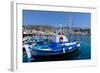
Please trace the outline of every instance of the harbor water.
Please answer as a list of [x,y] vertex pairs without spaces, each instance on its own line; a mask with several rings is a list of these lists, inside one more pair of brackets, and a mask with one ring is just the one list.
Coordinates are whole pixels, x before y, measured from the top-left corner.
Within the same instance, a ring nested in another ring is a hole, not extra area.
[[[66,56],[62,58],[60,58],[56,60],[52,59],[52,58],[48,60],[48,59],[41,60],[37,60],[34,58],[32,62],[36,62],[40,61],[38,62],[45,61],[53,61],[66,60],[66,61],[69,60],[86,60],[91,59],[91,35],[84,35],[80,34],[82,35],[70,35],[70,38],[67,39],[75,40],[73,39],[80,41],[79,55],[75,56],[77,57],[68,58],[70,59],[66,58]],[[26,59],[24,55],[23,60],[25,60]],[[68,37],[68,36],[67,35],[67,37]]]

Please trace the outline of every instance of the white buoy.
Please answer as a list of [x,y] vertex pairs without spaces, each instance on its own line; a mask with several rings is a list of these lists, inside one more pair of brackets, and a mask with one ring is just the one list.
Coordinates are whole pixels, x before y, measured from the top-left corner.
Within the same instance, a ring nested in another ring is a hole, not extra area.
[[26,44],[22,46],[25,48],[25,49],[28,59],[31,59],[31,55],[30,51],[29,46],[30,45]]
[[65,51],[65,48],[63,48],[63,53],[67,53]]

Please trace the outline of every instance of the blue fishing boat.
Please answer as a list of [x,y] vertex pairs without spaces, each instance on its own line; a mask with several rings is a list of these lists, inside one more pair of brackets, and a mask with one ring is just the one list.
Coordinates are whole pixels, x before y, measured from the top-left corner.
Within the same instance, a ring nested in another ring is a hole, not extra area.
[[63,27],[60,26],[59,31],[56,31],[56,34],[52,35],[49,36],[52,37],[52,40],[47,38],[37,38],[39,37],[35,38],[32,38],[28,40],[27,40],[23,43],[23,47],[26,52],[28,59],[31,60],[33,58],[38,59],[51,58],[55,58],[64,56],[69,57],[71,54],[77,52],[75,51],[79,51],[80,46],[80,42],[78,41],[71,41],[70,39],[70,42],[63,32]]

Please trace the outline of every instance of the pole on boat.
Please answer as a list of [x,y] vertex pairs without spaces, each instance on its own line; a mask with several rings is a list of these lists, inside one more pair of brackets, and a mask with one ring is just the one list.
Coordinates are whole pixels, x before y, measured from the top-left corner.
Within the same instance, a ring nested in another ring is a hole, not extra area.
[[[63,26],[60,24],[59,23],[61,35],[63,35],[64,30],[63,32]],[[65,45],[61,45],[62,47],[63,53],[66,53],[65,48],[63,46]]]

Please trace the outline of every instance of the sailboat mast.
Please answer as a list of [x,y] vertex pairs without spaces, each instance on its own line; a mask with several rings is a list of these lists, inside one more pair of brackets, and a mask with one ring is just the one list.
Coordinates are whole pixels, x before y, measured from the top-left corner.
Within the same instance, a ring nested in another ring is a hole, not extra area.
[[71,29],[72,21],[71,16],[69,16],[69,42],[71,39]]
[[59,31],[62,35],[63,31],[63,28],[62,24],[59,24],[60,28],[60,31]]

